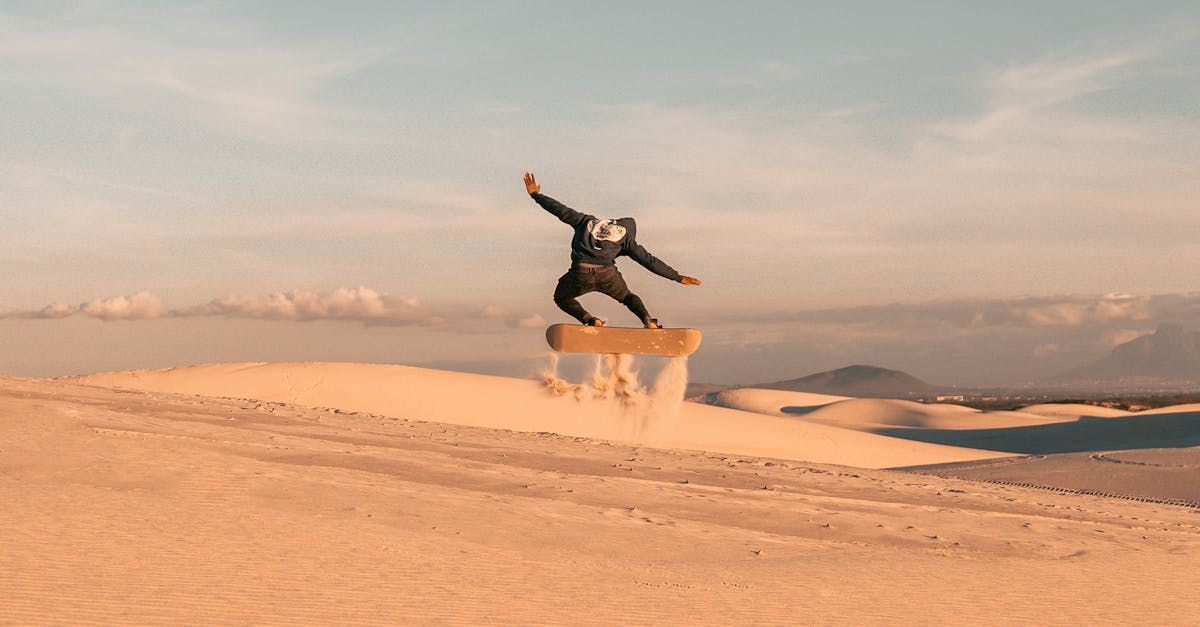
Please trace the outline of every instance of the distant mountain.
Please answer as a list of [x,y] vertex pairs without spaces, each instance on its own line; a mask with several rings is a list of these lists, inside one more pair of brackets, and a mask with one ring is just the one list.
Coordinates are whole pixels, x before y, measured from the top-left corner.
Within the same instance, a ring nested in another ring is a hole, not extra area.
[[774,389],[859,397],[900,398],[935,395],[940,389],[904,372],[866,365],[853,365],[835,370],[817,373],[800,378],[746,387]]
[[1181,325],[1164,323],[1152,334],[1144,335],[1115,347],[1108,356],[1060,375],[1056,380],[1088,382],[1111,381],[1151,380],[1169,382],[1200,381],[1200,333],[1187,331]]

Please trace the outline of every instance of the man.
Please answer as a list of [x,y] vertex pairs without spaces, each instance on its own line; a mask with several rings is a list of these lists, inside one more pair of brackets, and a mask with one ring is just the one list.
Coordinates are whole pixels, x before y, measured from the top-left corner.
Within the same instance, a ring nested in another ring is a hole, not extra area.
[[603,293],[622,303],[649,329],[660,328],[657,320],[650,315],[641,299],[630,291],[615,264],[616,257],[627,255],[652,272],[668,279],[687,285],[699,286],[700,279],[682,275],[650,253],[636,241],[636,224],[633,218],[601,219],[576,211],[541,193],[533,174],[528,172],[523,176],[528,193],[541,207],[574,229],[571,245],[571,269],[559,279],[554,295],[554,302],[561,309],[585,325],[603,326],[604,322],[585,310],[577,299],[581,295],[595,291]]

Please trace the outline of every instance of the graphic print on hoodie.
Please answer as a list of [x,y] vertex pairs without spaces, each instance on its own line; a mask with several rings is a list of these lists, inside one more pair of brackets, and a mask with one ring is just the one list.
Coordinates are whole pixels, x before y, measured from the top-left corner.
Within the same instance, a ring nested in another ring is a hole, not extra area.
[[[617,223],[616,219],[593,219],[588,221],[588,230],[593,240],[602,241],[607,241],[618,243],[624,238],[627,232],[626,228]],[[597,250],[602,249],[593,244],[593,248]]]

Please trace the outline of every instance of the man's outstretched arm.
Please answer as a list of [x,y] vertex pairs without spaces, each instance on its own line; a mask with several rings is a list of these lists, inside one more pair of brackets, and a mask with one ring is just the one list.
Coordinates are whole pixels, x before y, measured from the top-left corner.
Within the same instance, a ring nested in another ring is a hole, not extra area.
[[524,176],[524,180],[528,193],[541,207],[568,225],[575,226],[591,217],[569,207],[550,197],[540,193],[540,186],[536,181],[532,173],[528,172]]
[[652,272],[670,280],[682,283],[686,285],[700,285],[702,281],[693,277],[682,275],[667,264],[654,256],[642,246],[635,242],[631,242],[628,247],[628,255],[641,265]]

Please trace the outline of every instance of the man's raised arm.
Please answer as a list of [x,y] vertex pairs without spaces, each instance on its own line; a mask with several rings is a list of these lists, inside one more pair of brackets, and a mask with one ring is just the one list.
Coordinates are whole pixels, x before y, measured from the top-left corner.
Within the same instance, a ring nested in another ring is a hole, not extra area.
[[569,207],[550,197],[540,193],[540,186],[536,181],[532,173],[528,172],[524,176],[524,180],[528,193],[540,206],[563,222],[574,227],[590,217]]

